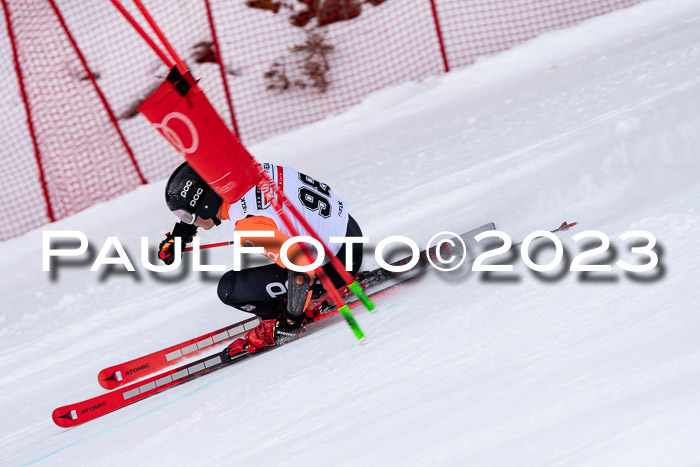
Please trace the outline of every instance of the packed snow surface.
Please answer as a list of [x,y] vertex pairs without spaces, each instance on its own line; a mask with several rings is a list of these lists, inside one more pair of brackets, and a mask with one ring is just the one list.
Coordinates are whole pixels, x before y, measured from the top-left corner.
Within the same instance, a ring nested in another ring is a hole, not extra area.
[[[535,230],[556,228],[563,220],[580,222],[575,229],[558,234],[567,253],[561,266],[537,276],[518,255],[499,257],[516,265],[512,273],[477,274],[466,265],[454,274],[433,272],[376,300],[377,313],[355,312],[370,341],[361,347],[340,320],[285,347],[176,387],[76,428],[60,429],[49,418],[53,408],[101,394],[95,375],[102,369],[232,323],[248,315],[221,304],[216,295],[217,273],[150,274],[140,264],[140,236],[149,236],[152,248],[175,221],[163,204],[162,183],[154,183],[42,229],[83,231],[89,237],[92,260],[110,235],[119,237],[138,272],[128,274],[120,265],[90,273],[91,255],[62,260],[52,273],[42,272],[42,230],[0,244],[2,274],[0,316],[0,464],[5,465],[587,465],[696,465],[700,460],[700,327],[698,275],[700,226],[700,4],[695,0],[654,0],[537,39],[459,72],[378,92],[351,111],[251,147],[258,160],[290,165],[328,183],[343,197],[373,245],[388,235],[406,235],[422,245],[439,230],[463,232],[490,221],[518,242]],[[584,262],[613,265],[610,272],[583,273],[567,271],[574,256],[601,243],[572,237],[590,229],[609,236],[612,248]],[[648,257],[630,250],[646,241],[619,237],[640,229],[656,236],[659,264],[647,273],[628,274],[614,263],[646,264]],[[208,263],[232,264],[231,249],[221,248],[206,255]],[[200,235],[205,243],[230,239],[230,230],[225,226]],[[550,247],[535,257],[543,265],[554,256]],[[365,266],[375,264],[369,248]]]

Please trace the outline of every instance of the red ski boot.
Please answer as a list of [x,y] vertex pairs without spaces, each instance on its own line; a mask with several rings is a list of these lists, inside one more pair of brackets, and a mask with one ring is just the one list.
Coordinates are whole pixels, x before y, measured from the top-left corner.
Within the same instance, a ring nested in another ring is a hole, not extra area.
[[255,353],[267,347],[284,345],[299,338],[304,330],[303,324],[294,322],[291,320],[264,320],[257,326],[251,330],[242,338],[237,339],[222,351],[222,357],[224,361],[230,361],[237,355],[243,353]]

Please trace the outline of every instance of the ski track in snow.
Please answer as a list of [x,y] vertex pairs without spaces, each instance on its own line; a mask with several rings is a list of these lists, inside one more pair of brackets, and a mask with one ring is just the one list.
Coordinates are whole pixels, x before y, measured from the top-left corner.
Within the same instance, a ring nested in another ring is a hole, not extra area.
[[[555,228],[564,220],[580,222],[575,230],[558,234],[571,257],[581,250],[573,235],[592,228],[609,235],[615,254],[595,256],[594,261],[641,261],[618,236],[630,230],[646,230],[658,237],[660,266],[648,275],[628,275],[614,266],[612,273],[581,275],[559,269],[538,277],[516,258],[514,272],[485,278],[463,269],[451,274],[430,273],[377,300],[377,313],[355,312],[370,341],[359,347],[341,320],[325,326],[300,341],[169,390],[73,429],[59,429],[49,419],[53,408],[100,394],[95,375],[101,369],[248,317],[219,303],[216,294],[216,274],[175,273],[166,278],[150,275],[141,268],[139,236],[149,235],[153,247],[174,222],[162,203],[162,183],[146,186],[44,228],[85,231],[96,255],[107,236],[118,236],[139,273],[89,273],[90,260],[59,268],[54,280],[41,271],[41,229],[0,244],[3,277],[0,315],[0,465],[119,465],[244,464],[264,461],[266,465],[636,465],[697,465],[700,422],[700,357],[697,273],[700,226],[700,115],[697,110],[700,99],[700,7],[695,0],[652,0],[542,37],[448,75],[384,89],[346,113],[279,136],[250,148],[259,160],[291,165],[329,183],[343,197],[373,245],[386,235],[407,235],[422,245],[441,229],[461,233],[491,220],[517,242],[534,230]],[[207,262],[233,265],[229,249],[219,249],[206,255]],[[203,244],[227,239],[227,228],[201,233]],[[536,259],[548,262],[552,251],[545,248]],[[364,268],[376,264],[369,255]]]

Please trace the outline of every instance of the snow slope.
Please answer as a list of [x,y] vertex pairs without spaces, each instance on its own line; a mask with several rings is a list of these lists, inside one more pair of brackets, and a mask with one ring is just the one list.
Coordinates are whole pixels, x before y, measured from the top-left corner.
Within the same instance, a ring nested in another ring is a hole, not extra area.
[[[215,274],[180,273],[156,278],[140,266],[139,236],[148,235],[155,245],[174,220],[162,204],[162,187],[155,183],[51,225],[52,230],[83,230],[90,238],[93,258],[108,236],[119,236],[139,272],[89,272],[89,257],[52,274],[41,272],[41,230],[0,244],[2,276],[0,314],[0,465],[8,465],[554,465],[696,465],[700,460],[700,370],[698,252],[696,241],[700,232],[700,113],[700,4],[694,0],[653,0],[541,38],[444,77],[383,90],[345,114],[275,138],[251,148],[257,159],[292,165],[328,183],[349,202],[350,209],[374,244],[387,235],[407,235],[423,245],[438,230],[463,231],[492,220],[516,241],[539,228],[554,228],[564,220],[580,222],[578,228],[560,235],[570,258],[583,249],[571,236],[590,228],[611,237],[615,253],[594,258],[598,262],[643,262],[618,235],[642,229],[657,236],[660,264],[651,273],[630,275],[613,265],[612,272],[583,275],[561,269],[537,276],[516,259],[515,271],[483,277],[464,268],[453,275],[433,273],[377,301],[377,314],[356,313],[370,340],[358,347],[344,323],[338,323],[280,349],[172,389],[72,430],[58,429],[49,418],[53,408],[101,393],[94,376],[100,369],[236,321],[246,315],[217,302]],[[208,261],[231,265],[230,252],[224,249],[210,253]],[[224,228],[201,235],[204,242],[228,239]],[[552,250],[544,250],[537,261],[547,262]]]

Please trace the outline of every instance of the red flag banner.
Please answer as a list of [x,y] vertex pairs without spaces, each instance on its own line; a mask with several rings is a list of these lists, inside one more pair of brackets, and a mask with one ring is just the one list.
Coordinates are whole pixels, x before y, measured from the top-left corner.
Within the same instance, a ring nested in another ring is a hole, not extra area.
[[199,175],[227,202],[234,202],[241,198],[246,192],[261,181],[258,163],[226,125],[189,72],[183,76],[175,67],[157,90],[142,103],[139,109],[159,132],[180,152]]

